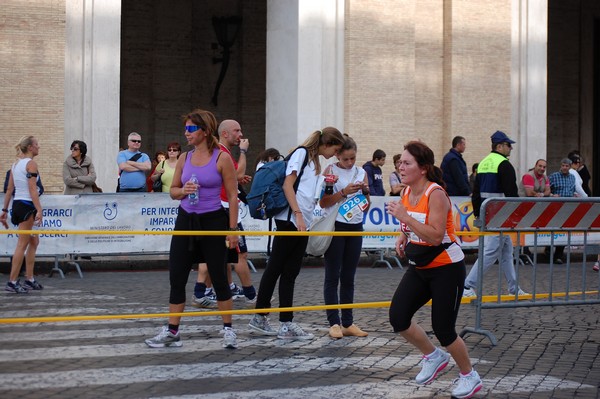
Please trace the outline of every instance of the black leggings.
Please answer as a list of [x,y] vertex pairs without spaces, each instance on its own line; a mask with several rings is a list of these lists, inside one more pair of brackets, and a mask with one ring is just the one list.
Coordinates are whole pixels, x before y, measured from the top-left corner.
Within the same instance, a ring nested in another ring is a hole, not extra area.
[[[226,265],[226,255],[225,236],[194,236],[174,235],[171,242],[169,260],[170,292],[169,304],[180,304],[186,302],[186,286],[193,263],[207,263],[209,273],[218,301],[225,301],[231,299],[231,291],[227,280]],[[223,231],[228,229],[228,215],[223,209],[203,214],[188,213],[179,206],[175,227],[176,231],[186,230],[209,231]]]
[[[302,261],[308,241],[308,236],[275,236],[273,240],[273,247],[259,286],[256,308],[258,309],[271,307],[271,298],[278,280],[279,280],[279,303],[280,307],[289,307],[293,306],[294,285],[301,268]],[[293,223],[279,220],[275,220],[278,231],[298,231]],[[279,319],[282,322],[288,322],[293,320],[293,312],[281,312]]]
[[389,312],[390,322],[395,332],[405,331],[410,327],[412,318],[416,312],[430,300],[432,300],[432,312],[431,317],[433,330],[441,345],[445,347],[453,343],[457,337],[455,326],[463,291],[466,272],[464,261],[460,261],[449,265],[427,269],[417,269],[411,266],[407,269],[393,297]]

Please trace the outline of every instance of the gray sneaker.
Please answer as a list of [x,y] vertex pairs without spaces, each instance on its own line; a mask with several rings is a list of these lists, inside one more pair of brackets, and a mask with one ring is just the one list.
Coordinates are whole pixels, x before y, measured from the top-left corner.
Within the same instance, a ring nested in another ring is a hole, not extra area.
[[11,283],[13,282],[8,281],[5,287],[5,290],[9,292],[18,293],[28,293],[28,290],[20,284],[20,280],[17,280],[16,283]]
[[452,392],[452,396],[461,399],[470,398],[481,389],[483,385],[480,377],[476,371],[472,370],[471,374],[466,376],[461,376],[453,382],[458,382],[457,386]]
[[237,347],[237,337],[234,331],[231,327],[225,327],[223,330],[224,334],[223,345],[222,343],[223,348],[232,349],[236,349]]
[[255,314],[254,316],[248,324],[250,328],[265,335],[273,336],[279,334],[271,326],[268,319],[266,315]]
[[305,332],[300,326],[293,322],[282,322],[279,331],[276,338],[282,339],[286,339],[295,340],[295,339],[302,340],[310,340],[314,338],[314,334]]
[[180,337],[179,330],[176,334],[172,334],[169,330],[167,326],[163,326],[161,331],[159,334],[152,338],[145,340],[145,342],[149,347],[156,348],[168,347],[172,346],[177,347],[181,347],[182,343]]
[[475,291],[471,288],[467,288],[465,287],[463,291],[463,297],[468,298],[475,298],[477,295]]
[[195,307],[202,308],[207,308],[216,309],[217,307],[217,303],[216,294],[213,293],[206,295],[202,297],[197,297],[193,294],[191,305]]

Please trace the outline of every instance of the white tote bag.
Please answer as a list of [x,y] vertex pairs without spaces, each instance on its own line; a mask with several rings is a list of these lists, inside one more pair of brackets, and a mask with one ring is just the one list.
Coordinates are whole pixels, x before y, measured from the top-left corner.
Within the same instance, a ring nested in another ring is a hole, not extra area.
[[[327,250],[331,243],[333,236],[331,235],[316,235],[312,236],[309,236],[306,252],[311,255],[316,256],[322,256]],[[310,231],[321,232],[333,232],[335,229],[335,224],[336,218],[340,204],[336,204],[326,216],[314,220],[310,227]]]

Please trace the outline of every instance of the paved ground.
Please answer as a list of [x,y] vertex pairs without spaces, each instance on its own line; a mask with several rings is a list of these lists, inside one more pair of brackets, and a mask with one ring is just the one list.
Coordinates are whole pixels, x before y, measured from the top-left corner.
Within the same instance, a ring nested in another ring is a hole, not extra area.
[[[297,313],[295,320],[317,337],[310,342],[286,342],[252,334],[247,327],[250,315],[233,316],[240,346],[237,350],[221,349],[220,320],[216,317],[190,317],[184,319],[182,330],[184,345],[180,348],[150,349],[143,343],[144,339],[154,335],[165,320],[154,318],[0,325],[0,397],[21,398],[335,398],[448,398],[458,371],[453,361],[431,386],[419,386],[414,381],[420,359],[419,353],[392,332],[387,319],[387,308],[355,310],[355,322],[371,334],[366,338],[346,338],[335,341],[328,337],[324,311]],[[488,339],[479,335],[468,335],[465,339],[476,368],[484,380],[484,388],[476,398],[597,398],[600,394],[600,313],[597,304],[547,307],[484,310],[482,326],[496,334],[498,346],[491,346]],[[84,268],[84,280],[71,273],[64,279],[39,277],[46,290],[27,295],[0,294],[0,318],[39,316],[77,315],[148,314],[167,311],[168,284],[166,271],[91,271]],[[389,301],[403,273],[401,269],[373,268],[366,266],[358,269],[356,302]],[[323,270],[317,267],[305,267],[297,280],[296,305],[321,305]],[[540,267],[537,279],[538,290],[566,281],[564,272],[554,271],[556,277],[551,284],[547,268]],[[474,307],[462,305],[457,328],[475,325]],[[430,331],[430,308],[425,308],[416,315],[426,330]],[[531,291],[530,269],[523,269],[523,284]],[[585,272],[589,282],[598,285],[598,273]],[[257,286],[262,270],[253,275]],[[494,290],[495,284],[489,281],[485,289]],[[0,280],[3,287],[7,279],[5,274]]]

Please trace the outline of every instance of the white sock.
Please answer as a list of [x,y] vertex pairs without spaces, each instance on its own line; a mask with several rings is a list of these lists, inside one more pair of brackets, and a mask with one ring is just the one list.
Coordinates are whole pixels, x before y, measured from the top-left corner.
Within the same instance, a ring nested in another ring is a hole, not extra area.
[[231,287],[229,288],[233,290],[236,286],[236,284],[232,282],[229,286]]

